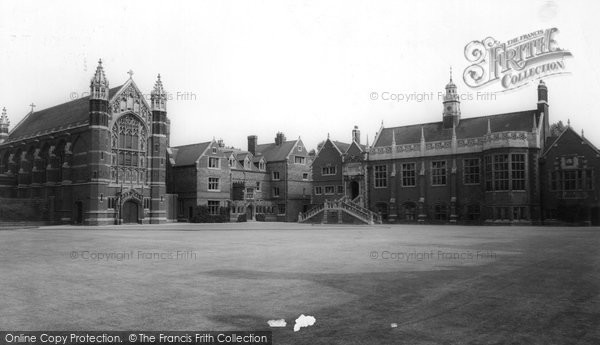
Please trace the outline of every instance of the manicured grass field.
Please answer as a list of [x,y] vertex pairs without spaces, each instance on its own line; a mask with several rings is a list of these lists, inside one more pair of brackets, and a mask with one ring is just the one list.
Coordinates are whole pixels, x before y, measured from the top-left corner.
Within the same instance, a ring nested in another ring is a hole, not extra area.
[[[416,225],[380,226],[330,226],[274,223],[246,223],[242,224],[181,224],[85,228],[61,227],[0,231],[0,330],[268,330],[267,320],[285,318],[288,327],[273,329],[274,344],[600,344],[600,228],[478,227]],[[314,326],[293,332],[294,321],[301,313],[317,318]],[[95,255],[114,255],[94,261]]]

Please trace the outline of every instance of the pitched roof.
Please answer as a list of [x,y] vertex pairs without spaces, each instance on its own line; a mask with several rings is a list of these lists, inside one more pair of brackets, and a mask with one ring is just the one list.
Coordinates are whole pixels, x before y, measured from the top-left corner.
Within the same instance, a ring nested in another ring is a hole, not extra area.
[[[461,119],[457,127],[455,128],[457,139],[471,138],[484,136],[487,132],[489,119],[491,132],[518,131],[531,131],[533,127],[533,116],[539,122],[537,110],[528,110],[517,112],[500,114]],[[383,128],[376,141],[373,146],[391,146],[392,142],[392,132],[394,132],[394,138],[397,145],[419,143],[421,139],[421,128],[423,129],[424,137],[427,142],[447,140],[452,139],[452,129],[443,129],[443,121],[429,123],[387,128]]]
[[182,146],[172,147],[171,149],[173,153],[174,165],[177,166],[181,166],[194,165],[199,158],[210,145],[213,142],[206,142],[186,145]]
[[256,156],[260,155],[264,156],[266,161],[269,162],[286,160],[287,157],[290,153],[296,143],[296,139],[292,141],[286,141],[279,145],[274,144],[276,143],[265,144],[261,144],[256,146]]
[[333,141],[332,139],[332,142],[341,152],[343,154],[347,151],[351,144],[338,141]]
[[[89,120],[89,96],[68,102],[38,111],[30,112],[9,134],[8,142],[23,138],[41,135],[47,133],[54,132],[68,127],[87,124]],[[109,89],[109,99],[112,98],[121,88],[123,85]]]
[[576,132],[571,126],[567,126],[560,134],[561,135],[550,137],[548,140],[549,145],[546,146],[546,151],[541,155],[546,156],[555,146],[555,144],[558,144],[561,139],[568,133],[575,135],[577,139],[582,141],[586,143],[592,150],[598,154],[600,154],[600,150],[592,143],[585,137]]

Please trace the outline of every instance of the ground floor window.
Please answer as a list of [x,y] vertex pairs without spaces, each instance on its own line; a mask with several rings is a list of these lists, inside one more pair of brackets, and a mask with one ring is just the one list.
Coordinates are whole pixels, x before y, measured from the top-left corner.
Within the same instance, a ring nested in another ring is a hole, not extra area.
[[467,220],[471,221],[475,221],[480,219],[480,208],[479,204],[471,204],[467,206],[467,212],[466,216]]
[[446,220],[447,218],[447,208],[446,204],[436,204],[434,207],[434,219],[437,220]]
[[286,204],[278,204],[278,214],[283,215],[285,215],[286,211]]
[[416,205],[413,203],[405,203],[403,206],[404,215],[404,219],[407,220],[416,220],[417,213],[416,210]]
[[209,214],[214,215],[218,215],[219,213],[220,202],[217,200],[218,201],[213,200],[209,200],[208,202],[208,206]]

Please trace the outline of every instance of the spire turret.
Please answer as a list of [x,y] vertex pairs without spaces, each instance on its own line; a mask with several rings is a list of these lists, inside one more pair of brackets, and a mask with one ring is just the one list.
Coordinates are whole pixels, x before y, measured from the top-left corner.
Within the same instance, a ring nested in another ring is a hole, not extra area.
[[8,130],[10,123],[10,122],[7,115],[6,108],[3,108],[0,117],[0,143],[5,142],[8,137]]
[[151,93],[151,102],[152,110],[166,111],[166,94],[163,87],[160,74],[158,74],[154,87]]
[[102,64],[102,60],[100,59],[95,73],[91,80],[90,85],[90,99],[108,100],[109,83],[105,76],[104,70]]

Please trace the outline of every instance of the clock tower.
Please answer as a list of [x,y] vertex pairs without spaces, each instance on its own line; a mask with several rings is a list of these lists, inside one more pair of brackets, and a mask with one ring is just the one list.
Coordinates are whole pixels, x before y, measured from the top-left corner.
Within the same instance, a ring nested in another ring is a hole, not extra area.
[[451,128],[457,126],[460,120],[460,97],[457,92],[457,86],[453,83],[452,78],[452,71],[450,68],[450,79],[449,83],[445,87],[446,92],[444,96],[443,105],[443,128]]

